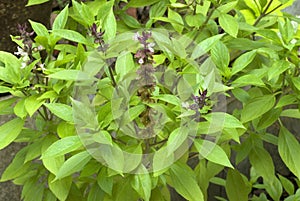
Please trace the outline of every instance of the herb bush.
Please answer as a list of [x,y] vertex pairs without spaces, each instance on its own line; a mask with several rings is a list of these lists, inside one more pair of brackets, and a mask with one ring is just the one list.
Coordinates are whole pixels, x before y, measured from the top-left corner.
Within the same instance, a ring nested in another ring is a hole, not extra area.
[[[170,187],[186,199],[193,201],[209,200],[208,189],[214,184],[225,188],[226,196],[219,195],[213,199],[234,201],[253,200],[300,200],[300,161],[298,155],[300,148],[297,138],[284,125],[283,118],[300,118],[299,106],[300,79],[299,74],[299,19],[280,11],[294,2],[287,0],[195,0],[191,1],[157,0],[142,1],[131,0],[126,3],[115,1],[96,0],[82,3],[74,1],[59,12],[50,31],[42,24],[33,21],[29,22],[34,32],[28,32],[25,25],[19,25],[20,35],[11,38],[20,46],[15,54],[0,51],[0,93],[12,94],[0,102],[1,115],[14,115],[14,119],[0,126],[0,150],[14,142],[27,143],[25,147],[18,152],[1,177],[2,182],[12,180],[17,185],[23,185],[22,199],[26,201],[33,200],[53,201],[58,200],[80,201],[105,200],[123,201],[144,200],[171,200]],[[268,143],[277,147],[280,158],[293,176],[281,175],[276,171],[270,151],[265,148]],[[127,14],[127,8],[143,8],[150,13],[137,19]],[[240,163],[249,159],[251,170],[244,175],[237,167]],[[29,5],[46,2],[48,0],[30,0]],[[232,102],[237,106],[232,110],[227,110],[227,105]],[[220,177],[220,172],[225,173],[225,177]]]

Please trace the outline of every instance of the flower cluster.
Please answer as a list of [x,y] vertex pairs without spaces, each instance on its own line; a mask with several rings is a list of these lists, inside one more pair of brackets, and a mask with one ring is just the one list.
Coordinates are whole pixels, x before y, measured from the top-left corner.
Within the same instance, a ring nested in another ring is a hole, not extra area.
[[138,50],[134,57],[138,59],[138,63],[140,64],[149,63],[153,63],[153,57],[154,51],[153,46],[154,48],[155,44],[156,43],[150,42],[147,41],[151,38],[152,35],[151,32],[147,32],[143,31],[141,36],[139,33],[136,33],[133,39],[139,41],[142,46],[143,46],[142,48]]
[[195,114],[191,117],[193,118],[197,121],[200,121],[200,114],[199,110],[203,108],[207,103],[207,90],[205,90],[201,93],[199,90],[199,96],[192,95],[192,98],[193,102],[194,103],[190,104],[186,102],[183,103],[182,106],[183,107],[187,109],[195,111]]
[[[34,31],[30,32],[27,31],[27,26],[26,24],[22,25],[19,24],[18,27],[17,27],[20,34],[20,36],[16,39],[18,40],[22,40],[23,47],[17,47],[18,52],[14,52],[14,54],[20,56],[22,60],[22,64],[21,68],[25,68],[28,65],[33,62],[34,59],[32,55],[35,52],[40,51],[44,49],[42,46],[34,47],[34,43],[31,37],[35,34]],[[44,65],[40,63],[38,63],[38,65],[43,71],[44,69]]]
[[94,42],[95,44],[99,44],[100,45],[100,49],[105,47],[102,46],[104,46],[104,42],[103,38],[104,32],[100,31],[98,31],[98,28],[96,24],[94,22],[90,29],[90,33],[93,38],[94,36]]

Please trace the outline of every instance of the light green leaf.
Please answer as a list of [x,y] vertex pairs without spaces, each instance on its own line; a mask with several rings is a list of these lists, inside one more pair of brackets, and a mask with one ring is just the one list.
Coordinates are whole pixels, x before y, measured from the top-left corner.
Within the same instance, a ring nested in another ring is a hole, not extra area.
[[112,195],[113,185],[113,177],[109,177],[107,173],[107,169],[106,167],[102,167],[100,171],[97,178],[97,182],[101,189],[105,192],[110,195]]
[[232,169],[229,169],[227,173],[226,183],[225,188],[227,196],[230,201],[247,201],[248,199],[248,195],[251,191],[251,187],[247,184],[245,182],[243,178],[240,173],[236,170]]
[[157,99],[164,101],[168,103],[170,103],[176,106],[180,106],[181,104],[181,102],[179,98],[173,95],[167,94],[160,94],[162,95],[155,96],[152,98]]
[[64,155],[61,155],[61,156],[49,158],[43,158],[42,161],[45,168],[52,173],[52,174],[57,175],[58,172],[60,168],[63,164],[65,160],[65,159]]
[[287,110],[283,110],[280,115],[280,116],[294,118],[300,119],[300,113],[299,109],[285,109]]
[[104,37],[103,35],[105,41],[107,41],[115,38],[117,30],[117,25],[114,13],[112,8],[111,8],[109,13],[105,19],[103,24],[103,28],[105,31]]
[[14,107],[14,113],[19,117],[23,119],[23,118],[27,116],[27,113],[25,109],[25,99],[21,99]]
[[298,153],[300,153],[300,147],[299,143],[292,133],[290,133],[289,130],[282,126],[280,130],[278,141],[278,150],[282,160],[292,173],[299,179],[300,179],[300,168],[299,170],[300,164],[300,159],[299,161]]
[[168,157],[172,154],[183,144],[186,139],[187,141],[187,139],[189,132],[186,127],[183,127],[182,125],[182,127],[175,129],[170,135],[167,142],[167,157]]
[[270,178],[266,181],[264,181],[265,187],[266,190],[272,199],[272,200],[276,201],[280,201],[280,199],[282,195],[282,187],[281,183],[277,177],[273,176],[274,177]]
[[64,29],[65,26],[67,22],[69,12],[68,11],[68,6],[67,6],[58,14],[53,23],[52,29],[55,30],[60,29]]
[[280,61],[275,61],[272,65],[270,69],[269,67],[268,74],[268,80],[272,80],[271,79],[276,77],[283,73],[285,71],[293,66],[290,62],[283,60],[278,60]]
[[204,201],[204,197],[202,192],[195,179],[195,177],[194,173],[190,168],[190,167],[185,164],[179,163],[174,163],[169,170],[171,179],[172,180],[170,185],[181,195],[186,199],[190,201]]
[[90,161],[92,157],[91,156],[87,151],[83,151],[73,156],[66,161],[61,167],[58,172],[56,176],[55,181],[61,179],[70,175],[78,171],[82,170],[83,167]]
[[44,3],[50,1],[48,0],[28,0],[28,4],[27,2],[26,6],[30,6]]
[[245,123],[246,122],[253,120],[259,117],[270,110],[275,104],[275,100],[276,102],[274,95],[265,95],[263,96],[257,97],[252,99],[247,103],[245,105],[242,111],[241,116],[241,122]]
[[197,27],[197,28],[201,26],[205,21],[205,16],[199,13],[200,14],[192,15],[187,15],[185,18],[185,20],[189,26],[193,27]]
[[218,41],[222,38],[224,34],[219,34],[206,39],[200,42],[195,48],[192,53],[191,58],[191,59],[195,59],[203,55],[211,49],[217,41]]
[[132,184],[131,184],[132,186],[137,192],[145,201],[149,201],[150,200],[152,185],[151,178],[149,174],[149,173],[145,174],[138,174],[134,175],[134,178]]
[[74,122],[73,116],[73,112],[71,106],[60,103],[44,103],[44,104],[51,112],[52,113],[58,117],[68,122]]
[[196,139],[195,141],[194,139],[194,144],[197,150],[201,156],[212,162],[228,167],[233,168],[233,167],[229,160],[227,155],[223,149],[218,145],[217,144],[210,141],[198,139]]
[[62,29],[54,29],[52,33],[57,36],[63,38],[64,38],[71,41],[76,42],[83,44],[88,44],[88,42],[84,36],[77,32],[72,30]]
[[237,37],[238,32],[239,28],[239,26],[237,20],[232,16],[228,14],[222,13],[219,17],[219,21],[220,25],[224,30],[225,32],[234,37]]
[[202,117],[204,118],[208,121],[225,128],[240,128],[245,129],[245,128],[241,122],[235,117],[227,113],[219,112],[212,112],[214,113],[210,113]]
[[48,184],[50,189],[57,198],[61,201],[65,201],[67,198],[68,197],[72,182],[72,177],[67,177],[60,180],[52,181],[56,178],[55,177],[53,174],[49,174],[48,179]]
[[291,94],[287,95],[285,95],[281,97],[275,107],[276,108],[281,108],[281,107],[295,103],[297,100],[296,96]]
[[225,72],[228,67],[230,61],[230,57],[228,48],[220,41],[218,41],[213,47],[211,51],[211,57],[213,61],[216,65],[217,66],[224,72]]
[[10,87],[0,86],[0,93],[6,93],[11,91],[12,89]]
[[238,57],[233,64],[232,69],[232,70],[231,74],[233,75],[241,71],[246,67],[252,62],[256,55],[256,50],[252,50],[252,51],[247,52]]
[[41,36],[48,37],[49,35],[48,30],[43,24],[29,20],[30,24],[31,24],[32,28],[37,35],[37,36]]
[[92,78],[86,73],[79,70],[61,70],[52,74],[51,74],[47,76],[54,79],[66,80],[77,81],[82,81],[91,80]]
[[59,140],[52,144],[42,155],[42,159],[46,158],[50,158],[59,156],[64,155],[71,152],[76,150],[82,146],[82,144],[79,137],[77,136],[70,136]]
[[285,190],[289,195],[293,195],[295,191],[295,189],[294,185],[290,180],[283,176],[279,174],[277,174],[283,187]]
[[174,21],[176,23],[173,23],[171,22],[172,25],[175,30],[179,33],[181,33],[182,32],[184,27],[183,25],[184,25],[181,15],[178,13],[169,8],[168,9],[168,18]]
[[7,146],[16,139],[22,130],[23,128],[24,122],[23,120],[19,118],[14,118],[16,119],[11,120],[0,126],[0,150],[6,147]]
[[102,144],[112,145],[112,138],[110,134],[108,134],[110,133],[104,130],[103,130],[98,132],[94,134],[93,135],[93,139],[94,141],[99,143]]
[[128,73],[135,68],[135,66],[132,54],[129,51],[118,56],[115,67],[116,72],[119,77],[122,78]]
[[25,99],[25,108],[28,113],[30,116],[31,117],[42,105],[45,101],[46,100],[37,100],[38,96],[39,95],[33,95]]

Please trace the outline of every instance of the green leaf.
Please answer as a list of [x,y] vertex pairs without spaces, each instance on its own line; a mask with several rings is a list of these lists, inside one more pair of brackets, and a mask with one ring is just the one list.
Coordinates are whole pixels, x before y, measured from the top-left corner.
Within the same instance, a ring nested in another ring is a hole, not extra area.
[[73,113],[72,108],[71,106],[60,103],[44,103],[44,104],[51,112],[52,113],[58,117],[68,122],[74,122],[73,117]]
[[27,116],[27,113],[25,109],[25,99],[21,99],[14,107],[13,110],[14,108],[14,113],[19,117],[23,119],[23,118]]
[[285,109],[287,110],[283,110],[280,115],[280,116],[294,118],[300,119],[300,113],[299,109]]
[[52,74],[51,74],[47,76],[54,79],[66,80],[77,81],[82,81],[91,80],[92,78],[86,73],[79,70],[61,70]]
[[296,87],[296,89],[300,91],[300,77],[292,77],[291,82],[292,80],[292,84]]
[[27,2],[26,6],[30,6],[44,3],[50,1],[48,0],[28,0],[28,4]]
[[276,77],[282,74],[283,72],[292,67],[292,64],[290,62],[283,60],[278,60],[280,61],[275,61],[272,65],[270,69],[268,71],[268,80],[272,80],[271,79]]
[[257,131],[258,130],[264,129],[270,126],[277,120],[278,120],[279,117],[281,113],[281,109],[272,109],[266,113],[262,115],[262,117],[259,121],[256,127],[257,127]]
[[297,97],[296,99],[295,95],[289,94],[290,95],[285,95],[281,97],[275,107],[276,108],[281,108],[281,107],[295,103],[297,101]]
[[273,176],[273,177],[268,179],[266,182],[264,181],[265,188],[268,193],[272,199],[272,200],[276,201],[280,201],[280,200],[282,193],[282,187],[281,183],[277,177]]
[[62,29],[56,29],[52,31],[53,34],[59,37],[64,38],[71,41],[83,44],[88,44],[88,42],[84,36],[77,32],[72,30]]
[[185,20],[189,26],[194,27],[195,27],[199,28],[205,21],[205,16],[199,13],[200,14],[192,15],[187,15],[185,18]]
[[27,173],[30,167],[31,163],[24,163],[26,154],[27,154],[28,149],[29,148],[25,147],[19,151],[15,156],[13,160],[5,170],[1,176],[0,182],[3,182],[14,179],[23,175]]
[[10,87],[0,86],[0,93],[6,93],[11,91],[12,89]]
[[55,30],[60,29],[64,29],[65,25],[66,25],[69,13],[68,11],[68,7],[66,6],[56,17],[53,23],[52,29]]
[[76,150],[82,146],[82,142],[81,142],[79,137],[77,136],[68,136],[70,137],[66,137],[55,142],[42,154],[42,159],[47,158],[51,158],[59,156],[64,155],[71,152]]
[[38,36],[50,37],[49,36],[48,30],[43,24],[39,23],[29,20],[30,24],[31,24],[32,28],[37,35]]
[[219,112],[212,112],[214,113],[210,113],[202,117],[204,118],[208,121],[221,127],[228,128],[240,128],[245,129],[245,128],[241,122],[235,117],[227,113]]
[[218,41],[222,38],[224,34],[219,34],[206,39],[202,41],[198,44],[196,46],[192,53],[191,58],[191,59],[195,59],[203,55],[211,49],[217,41]]
[[50,189],[57,198],[61,201],[65,201],[67,198],[68,197],[72,182],[72,177],[67,177],[60,180],[52,181],[56,178],[55,177],[53,174],[49,174],[48,179],[48,184]]
[[180,14],[174,11],[169,8],[168,9],[168,18],[174,21],[176,23],[173,23],[171,22],[172,25],[175,30],[179,33],[181,33],[183,30],[184,26],[183,26],[184,24],[182,18]]
[[193,172],[190,168],[190,167],[185,164],[179,163],[174,163],[169,170],[171,179],[172,180],[170,185],[181,195],[186,199],[190,201],[204,201],[204,198],[200,188],[197,183],[195,179],[195,176]]
[[173,131],[170,135],[167,142],[167,157],[168,157],[176,151],[184,142],[188,138],[189,130],[185,127],[183,126],[174,130]]
[[87,201],[97,201],[104,200],[105,192],[96,184],[98,183],[94,183],[94,186],[93,184],[89,192]]
[[38,96],[39,95],[33,95],[25,99],[25,108],[28,113],[30,116],[31,117],[42,105],[45,101],[46,100],[37,100]]
[[110,195],[112,195],[113,185],[113,176],[109,177],[107,173],[107,169],[106,167],[102,167],[100,171],[97,178],[97,182],[100,188],[105,192]]
[[213,61],[216,65],[217,66],[224,72],[225,72],[228,67],[230,61],[230,57],[228,48],[220,41],[218,41],[213,47],[211,51],[211,57]]
[[240,173],[236,170],[232,169],[229,169],[227,173],[226,183],[225,188],[227,196],[230,201],[247,201],[248,199],[248,195],[251,191],[251,187],[247,184],[245,182],[243,178]]
[[115,67],[116,72],[120,77],[121,78],[125,77],[123,76],[125,75],[135,68],[135,66],[132,54],[129,51],[118,56]]
[[58,172],[60,168],[63,164],[65,160],[65,159],[64,155],[61,155],[61,156],[49,158],[43,158],[42,160],[44,167],[52,173],[52,174],[57,175]]
[[103,30],[105,30],[105,32],[104,37],[103,35],[105,41],[111,40],[115,38],[117,30],[117,25],[114,13],[112,8],[111,8],[109,13],[105,19],[103,25]]
[[241,116],[241,122],[245,123],[249,121],[253,120],[259,117],[270,110],[275,104],[275,100],[276,102],[274,95],[263,95],[265,96],[257,97],[252,99],[247,103],[245,105],[242,111]]
[[133,178],[132,186],[137,192],[145,201],[149,201],[150,200],[152,185],[151,178],[149,174],[149,173],[145,174],[138,174],[134,175],[134,180]]
[[108,132],[104,130],[103,130],[101,131],[100,131],[96,133],[93,134],[93,139],[94,141],[99,143],[102,144],[112,145],[112,138],[109,132]]
[[78,22],[86,27],[90,27],[93,24],[94,20],[94,15],[92,11],[90,9],[86,4],[82,3],[81,4],[74,0],[72,0],[73,15],[71,15],[72,18]]
[[251,150],[251,151],[249,155],[250,162],[254,168],[257,173],[258,174],[263,177],[264,181],[266,181],[274,177],[275,171],[274,165],[271,157],[269,153],[263,148],[256,146]]
[[295,191],[294,185],[290,180],[283,176],[279,174],[277,174],[283,187],[285,190],[289,195],[293,195]]
[[300,168],[299,170],[300,165],[300,161],[298,155],[299,152],[300,154],[300,147],[299,143],[292,133],[290,133],[288,129],[287,129],[283,126],[281,126],[281,127],[278,140],[278,150],[282,160],[292,173],[299,179],[300,179]]
[[76,134],[76,130],[74,124],[62,121],[62,122],[59,123],[57,127],[57,133],[60,138],[64,138],[70,136],[74,136]]
[[5,68],[1,67],[0,66],[0,79],[6,82],[13,84],[19,83],[21,79],[21,73],[20,75],[21,67],[21,62],[17,57],[12,54],[8,52],[0,51],[0,62],[2,62],[1,66],[4,64]]
[[233,64],[232,69],[232,70],[231,74],[233,75],[241,71],[246,67],[252,62],[256,55],[256,50],[252,50],[252,51],[247,52],[238,57]]
[[92,157],[91,156],[87,151],[83,151],[73,156],[66,161],[61,167],[58,172],[56,176],[55,181],[61,179],[70,175],[78,171],[82,170],[83,167],[90,161]]
[[232,16],[228,14],[222,13],[219,17],[219,22],[221,27],[223,28],[225,32],[232,36],[236,38],[238,33],[239,27],[239,23],[238,25],[237,19],[236,19]]
[[233,168],[233,167],[229,160],[227,155],[223,149],[218,145],[217,144],[207,140],[196,139],[195,141],[194,139],[194,144],[197,150],[201,156],[212,162],[228,167]]
[[0,150],[6,147],[7,146],[16,139],[21,132],[23,128],[24,124],[24,122],[23,120],[19,118],[14,118],[16,119],[11,120],[0,126]]
[[132,7],[136,8],[137,7],[142,7],[151,5],[157,2],[162,1],[160,0],[149,0],[145,1],[137,0],[130,0],[128,4],[127,3],[126,8]]

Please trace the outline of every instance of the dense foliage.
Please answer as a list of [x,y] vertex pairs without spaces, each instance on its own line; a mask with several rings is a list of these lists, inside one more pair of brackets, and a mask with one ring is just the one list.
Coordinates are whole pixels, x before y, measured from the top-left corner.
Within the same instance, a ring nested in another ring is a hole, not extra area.
[[[12,94],[0,102],[1,115],[13,115],[14,119],[0,126],[0,150],[13,142],[28,143],[16,155],[1,177],[1,181],[13,180],[14,184],[23,186],[22,200],[65,201],[96,201],[170,200],[170,186],[186,199],[193,201],[207,200],[211,184],[223,186],[228,197],[217,196],[218,200],[242,201],[251,200],[299,200],[300,194],[300,145],[295,135],[286,128],[283,118],[300,118],[299,104],[300,96],[299,57],[300,35],[297,17],[281,12],[282,9],[292,4],[292,0],[154,0],[142,1],[138,0],[120,1],[95,0],[82,2],[73,1],[58,13],[50,30],[38,22],[30,21],[33,33],[24,25],[19,26],[20,36],[11,37],[19,46],[15,55],[0,50],[0,93]],[[271,151],[265,148],[269,144],[275,145],[281,159],[293,176],[281,175],[275,169]],[[249,159],[251,168],[243,174],[237,167]],[[128,8],[137,8],[138,16],[128,15]],[[48,0],[30,0],[29,5],[46,2]],[[226,173],[222,178],[220,172]]]

